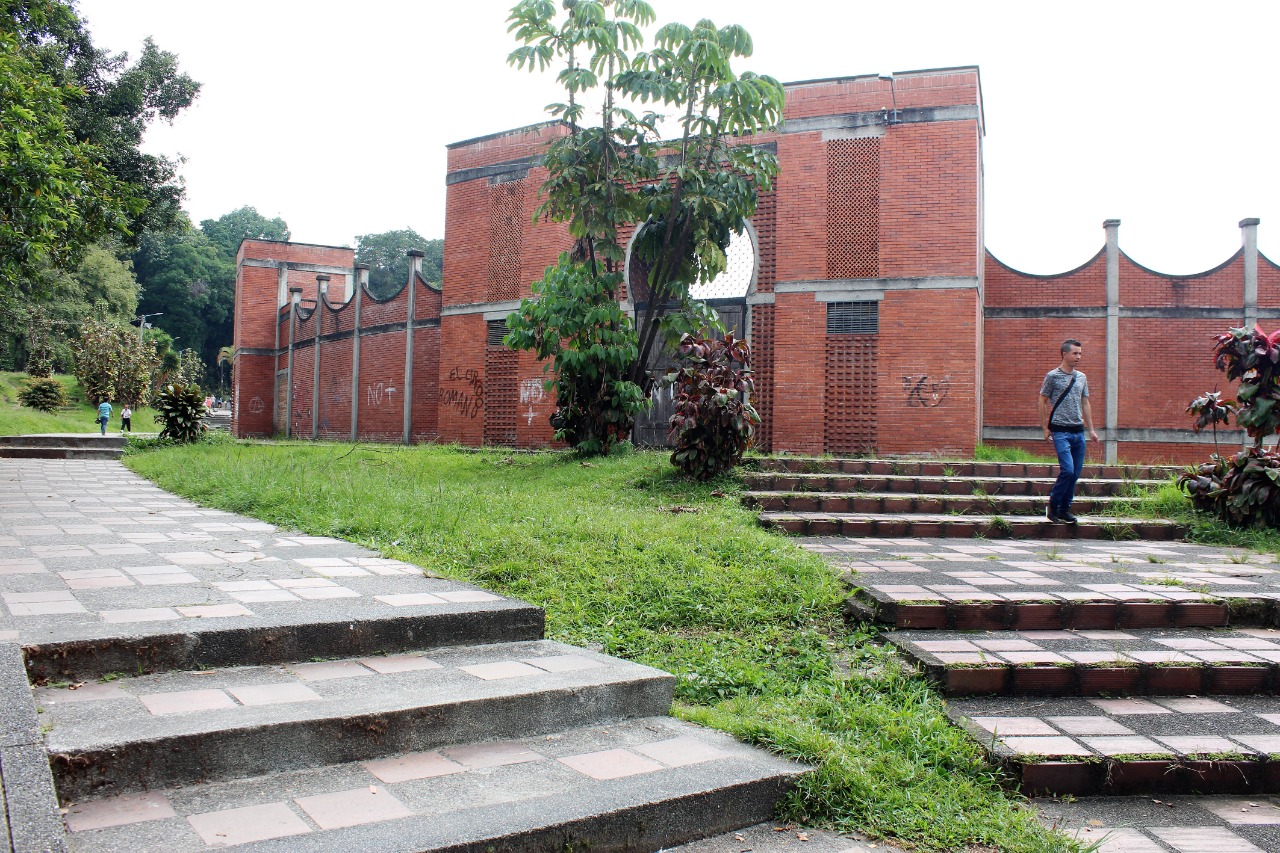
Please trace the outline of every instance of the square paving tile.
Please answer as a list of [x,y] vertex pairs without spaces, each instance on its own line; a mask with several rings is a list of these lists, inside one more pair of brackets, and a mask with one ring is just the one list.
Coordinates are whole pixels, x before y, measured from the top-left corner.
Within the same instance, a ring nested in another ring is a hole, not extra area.
[[296,798],[295,802],[323,829],[332,829],[378,822],[412,816],[413,812],[384,788],[376,786],[307,797]]
[[1086,845],[1097,843],[1096,853],[1168,853],[1167,849],[1144,834],[1139,830],[1130,828],[1084,827],[1074,836]]
[[670,739],[633,747],[634,751],[641,753],[668,766],[677,767],[701,763],[728,756],[731,754],[691,736],[682,736]]
[[1106,717],[1098,716],[1057,716],[1045,718],[1064,733],[1072,735],[1131,735],[1136,733],[1132,730],[1116,721]]
[[452,774],[465,771],[467,767],[446,758],[437,751],[412,753],[391,758],[362,762],[365,769],[383,782],[387,784]]
[[1239,709],[1218,701],[1204,698],[1190,697],[1170,697],[1155,699],[1158,703],[1175,712],[1190,714],[1221,713],[1239,713]]
[[190,618],[224,618],[242,616],[254,616],[253,612],[239,604],[218,604],[216,605],[198,605],[179,607],[175,608],[181,615]]
[[242,602],[248,603],[259,602],[297,601],[301,600],[290,591],[279,589],[271,590],[257,590],[227,593],[232,597]]
[[1214,736],[1162,736],[1155,738],[1167,746],[1185,755],[1210,755],[1240,751],[1239,746],[1226,738]]
[[137,583],[142,586],[172,585],[190,583],[198,583],[199,579],[187,572],[169,574],[151,574],[136,576]]
[[225,691],[214,689],[183,691],[142,695],[138,698],[151,714],[155,715],[224,709],[237,707],[235,702]]
[[1058,731],[1043,720],[1035,717],[973,717],[972,722],[984,729],[1000,736],[1011,735],[1046,735],[1050,736],[1059,735]]
[[446,601],[453,603],[463,603],[482,602],[499,600],[500,596],[481,591],[454,591],[452,592],[440,592],[436,593],[437,596]]
[[208,846],[228,846],[309,833],[311,829],[285,802],[277,802],[192,815],[186,820]]
[[1179,853],[1266,853],[1263,850],[1227,828],[1199,826],[1195,827],[1180,826],[1178,827],[1148,827],[1149,831],[1167,844]]
[[374,596],[374,599],[395,607],[434,604],[445,604],[444,600],[434,595],[427,593],[410,593],[406,594],[395,594]]
[[514,742],[494,742],[489,743],[455,747],[441,750],[446,757],[471,769],[477,769],[544,760],[545,756],[533,751],[521,744]]
[[923,651],[932,652],[973,652],[979,649],[972,641],[958,640],[935,641],[923,640],[917,641],[914,645]]
[[493,663],[462,666],[459,669],[481,679],[492,680],[540,675],[545,675],[546,671],[518,661],[502,661]]
[[616,779],[655,771],[663,769],[663,764],[625,749],[610,750],[558,758],[560,762],[585,775],[598,780]]
[[64,580],[70,590],[84,590],[134,586],[133,581],[121,575],[71,579]]
[[1217,815],[1228,823],[1235,825],[1280,825],[1280,809],[1273,803],[1261,798],[1255,799],[1221,800],[1208,800],[1203,803],[1203,807]]
[[74,832],[111,827],[176,817],[175,813],[164,794],[158,791],[137,794],[129,794],[70,805],[65,818],[69,830]]
[[326,577],[354,577],[369,576],[370,572],[364,569],[353,566],[333,566],[329,567],[314,567],[310,570],[317,574]]
[[1059,756],[1089,756],[1093,754],[1090,750],[1078,743],[1070,737],[1057,736],[1055,737],[1001,737],[1001,742],[1016,753],[1026,755]]
[[179,620],[181,616],[172,608],[140,608],[136,609],[112,610],[100,611],[100,616],[105,623],[110,624],[147,622]]
[[353,661],[326,661],[309,663],[291,664],[287,669],[303,680],[312,682],[354,677],[372,676],[373,672],[369,669]]
[[226,688],[228,692],[244,705],[252,706],[314,701],[319,701],[323,698],[314,691],[302,684],[294,683],[284,684],[239,686]]
[[103,700],[131,698],[130,694],[114,684],[108,683],[85,683],[78,687],[50,688],[37,688],[35,692],[38,705],[51,705]]
[[404,672],[440,669],[441,665],[419,654],[404,654],[365,658],[359,661],[363,666],[382,674],[391,674]]
[[549,672],[570,672],[604,667],[606,664],[583,655],[569,654],[526,659],[523,662]]
[[1280,735],[1233,735],[1234,740],[1263,755],[1280,755]]
[[1156,754],[1171,755],[1171,750],[1146,737],[1136,736],[1118,736],[1116,737],[1087,737],[1081,738],[1082,742],[1091,747],[1103,755],[1109,756],[1133,754],[1151,755]]
[[1088,702],[1108,714],[1116,715],[1139,714],[1171,714],[1171,710],[1144,699],[1089,699]]
[[342,586],[319,588],[295,588],[290,591],[299,598],[306,600],[329,600],[345,598],[360,597],[360,593]]

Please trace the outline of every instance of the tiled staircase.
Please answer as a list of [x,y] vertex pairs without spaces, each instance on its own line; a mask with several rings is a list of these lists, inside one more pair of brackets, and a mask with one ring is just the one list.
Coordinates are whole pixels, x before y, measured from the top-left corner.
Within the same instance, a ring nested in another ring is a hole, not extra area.
[[1177,539],[1185,533],[1178,524],[1162,520],[1127,516],[1132,489],[1162,485],[1176,469],[1152,466],[1086,466],[1077,488],[1073,512],[1081,519],[1077,525],[1051,524],[1045,517],[1046,500],[1057,474],[1057,466],[1043,463],[1001,463],[784,457],[757,460],[746,474],[746,503],[761,508],[761,523],[795,533],[814,535],[951,538],[980,536],[988,538]]

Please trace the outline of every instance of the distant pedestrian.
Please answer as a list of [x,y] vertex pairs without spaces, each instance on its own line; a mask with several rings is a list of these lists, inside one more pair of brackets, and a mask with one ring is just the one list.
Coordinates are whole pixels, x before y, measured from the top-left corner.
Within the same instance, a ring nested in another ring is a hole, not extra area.
[[121,414],[121,428],[122,432],[131,432],[131,423],[132,411],[129,405],[125,404],[122,409]]
[[101,430],[101,434],[106,436],[107,426],[111,416],[113,407],[107,400],[103,399],[100,403],[98,409],[98,422]]
[[1060,346],[1061,364],[1046,374],[1038,397],[1038,409],[1045,439],[1052,440],[1060,467],[1060,472],[1050,494],[1046,515],[1050,522],[1076,524],[1077,518],[1070,512],[1076,484],[1085,460],[1085,429],[1094,441],[1099,440],[1093,424],[1087,379],[1084,372],[1076,369],[1082,357],[1082,347],[1079,341],[1069,338]]

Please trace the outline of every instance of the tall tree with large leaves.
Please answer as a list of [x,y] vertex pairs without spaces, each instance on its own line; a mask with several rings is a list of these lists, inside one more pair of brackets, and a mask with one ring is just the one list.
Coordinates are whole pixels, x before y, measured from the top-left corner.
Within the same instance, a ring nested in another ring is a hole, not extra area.
[[[522,45],[508,59],[519,68],[544,69],[557,65],[568,98],[547,108],[569,131],[552,142],[543,160],[549,172],[536,216],[566,223],[574,244],[533,288],[535,294],[509,320],[508,345],[534,351],[553,370],[558,409],[552,420],[558,436],[585,452],[606,452],[614,441],[627,435],[653,381],[648,368],[658,343],[705,325],[709,312],[688,295],[691,285],[711,279],[725,268],[728,243],[755,211],[759,192],[769,190],[778,167],[775,155],[742,139],[779,124],[785,92],[774,78],[733,71],[732,60],[752,55],[751,36],[740,26],[717,27],[707,19],[691,27],[673,23],[659,28],[652,51],[641,51],[644,28],[656,18],[642,0],[576,0],[560,9],[550,0],[523,0],[512,9],[509,28]],[[646,280],[632,283],[632,297],[642,305],[638,328],[616,303],[624,278],[621,230],[635,225],[639,232],[633,249]],[[665,139],[660,131],[666,120],[675,122],[676,136]]]
[[439,284],[442,278],[443,240],[429,240],[411,228],[357,236],[355,262],[370,265],[369,288],[371,293],[380,297],[398,292],[408,280],[409,268],[408,251],[412,249],[424,252],[422,272],[424,278],[430,282]]

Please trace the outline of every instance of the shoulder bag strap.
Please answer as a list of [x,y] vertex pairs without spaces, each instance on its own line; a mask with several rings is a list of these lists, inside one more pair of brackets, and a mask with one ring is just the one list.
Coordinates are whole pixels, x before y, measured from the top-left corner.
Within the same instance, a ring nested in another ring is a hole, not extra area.
[[1051,411],[1049,419],[1049,426],[1052,427],[1053,419],[1056,412],[1073,387],[1078,377],[1074,373],[1068,385],[1056,401]]

